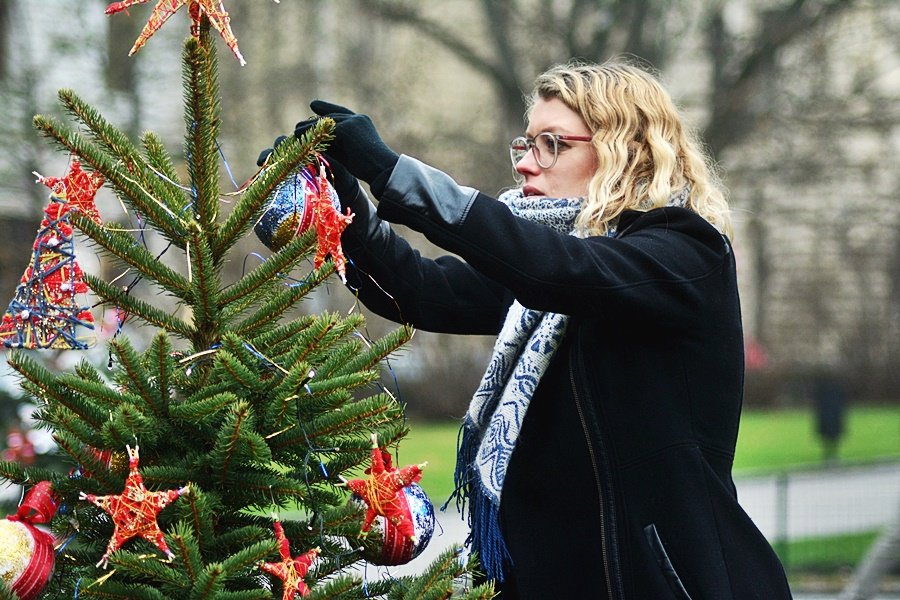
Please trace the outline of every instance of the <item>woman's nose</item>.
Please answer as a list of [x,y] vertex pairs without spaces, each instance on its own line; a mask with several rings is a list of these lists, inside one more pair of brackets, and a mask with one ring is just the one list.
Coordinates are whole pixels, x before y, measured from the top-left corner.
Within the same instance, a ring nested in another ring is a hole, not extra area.
[[538,164],[533,151],[527,151],[515,165],[515,171],[521,175],[532,174],[538,174],[542,168]]

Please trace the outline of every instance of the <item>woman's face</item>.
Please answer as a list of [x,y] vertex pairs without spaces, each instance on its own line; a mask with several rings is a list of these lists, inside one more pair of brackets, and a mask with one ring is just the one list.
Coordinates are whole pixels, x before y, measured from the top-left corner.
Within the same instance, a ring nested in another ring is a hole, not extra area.
[[[515,170],[524,177],[523,192],[525,196],[565,198],[587,196],[589,182],[599,166],[596,154],[590,142],[559,140],[558,145],[558,157],[556,163],[549,169],[542,168],[538,163],[533,151],[527,152],[515,166]],[[568,107],[558,98],[538,98],[534,104],[526,134],[527,138],[533,138],[544,131],[559,135],[582,136],[591,136],[591,132],[579,114]]]

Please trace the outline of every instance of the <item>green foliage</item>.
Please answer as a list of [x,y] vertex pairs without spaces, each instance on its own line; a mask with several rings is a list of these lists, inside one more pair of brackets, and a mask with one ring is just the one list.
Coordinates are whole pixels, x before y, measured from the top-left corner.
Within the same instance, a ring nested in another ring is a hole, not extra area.
[[[380,363],[410,339],[413,330],[405,326],[371,343],[360,335],[363,317],[327,313],[282,319],[335,271],[330,262],[300,278],[288,278],[307,264],[314,249],[315,231],[302,234],[237,281],[223,285],[222,270],[230,250],[260,216],[270,192],[298,165],[306,164],[330,139],[334,122],[324,118],[301,139],[291,138],[276,149],[268,167],[248,185],[227,216],[220,216],[218,150],[220,114],[215,58],[207,27],[202,27],[200,39],[185,42],[183,65],[188,185],[179,184],[177,167],[156,134],[143,134],[141,149],[69,89],[59,94],[76,127],[40,115],[34,119],[38,129],[103,176],[122,202],[168,242],[187,274],[166,266],[123,228],[74,215],[73,222],[104,255],[123,262],[159,293],[151,303],[93,275],[85,278],[100,300],[159,330],[144,350],[119,335],[108,344],[113,369],[99,369],[84,360],[72,372],[53,372],[21,351],[11,353],[8,360],[39,405],[38,417],[53,433],[61,453],[75,469],[70,475],[0,461],[0,476],[14,482],[50,480],[64,507],[52,524],[60,539],[68,539],[45,597],[90,598],[246,600],[268,598],[281,584],[258,569],[261,562],[281,560],[269,511],[283,509],[304,515],[304,520],[284,523],[293,556],[319,546],[322,554],[306,578],[316,598],[419,598],[476,597],[459,582],[474,566],[460,562],[455,551],[442,556],[421,579],[404,578],[402,587],[376,580],[363,586],[357,575],[346,575],[345,566],[360,559],[354,549],[363,516],[357,506],[348,504],[343,478],[360,476],[369,459],[373,432],[384,446],[396,446],[408,431],[401,405],[376,385]],[[140,447],[140,472],[147,490],[187,490],[157,517],[174,558],[169,562],[149,541],[132,538],[110,556],[107,572],[96,566],[115,528],[105,512],[78,497],[83,492],[100,496],[120,494],[129,475],[125,445]]]

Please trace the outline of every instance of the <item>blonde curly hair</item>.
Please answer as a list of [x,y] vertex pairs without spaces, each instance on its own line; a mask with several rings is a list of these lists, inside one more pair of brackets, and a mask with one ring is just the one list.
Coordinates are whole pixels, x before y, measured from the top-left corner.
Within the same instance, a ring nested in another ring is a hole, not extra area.
[[622,60],[612,60],[601,64],[590,64],[576,61],[552,67],[537,78],[527,106],[529,116],[537,99],[557,98],[582,117],[592,133],[592,144],[597,154],[599,167],[589,184],[587,205],[578,217],[577,228],[592,234],[603,235],[625,209],[645,211],[667,205],[671,196],[687,187],[690,191],[686,207],[697,213],[726,235],[731,235],[730,211],[714,167],[694,134],[686,128],[670,95],[653,75]]

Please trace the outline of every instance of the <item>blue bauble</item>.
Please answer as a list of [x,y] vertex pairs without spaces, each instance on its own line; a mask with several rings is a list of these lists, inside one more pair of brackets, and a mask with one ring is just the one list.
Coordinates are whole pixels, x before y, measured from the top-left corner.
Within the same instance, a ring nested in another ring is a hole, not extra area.
[[[432,503],[422,488],[415,483],[403,488],[403,497],[408,508],[408,516],[413,522],[415,535],[417,539],[416,543],[399,532],[395,526],[382,516],[376,516],[367,538],[360,539],[363,557],[371,564],[393,566],[407,563],[421,554],[427,546],[434,532],[435,524],[435,515]],[[364,501],[358,495],[353,495],[349,501],[365,507]]]
[[[317,194],[316,183],[318,179],[308,166],[290,174],[274,189],[268,200],[264,213],[254,227],[254,231],[261,242],[273,251],[279,250],[291,240],[306,231],[313,224],[313,212],[310,200]],[[336,210],[340,213],[340,203],[337,194],[329,182],[325,182],[326,189]]]

